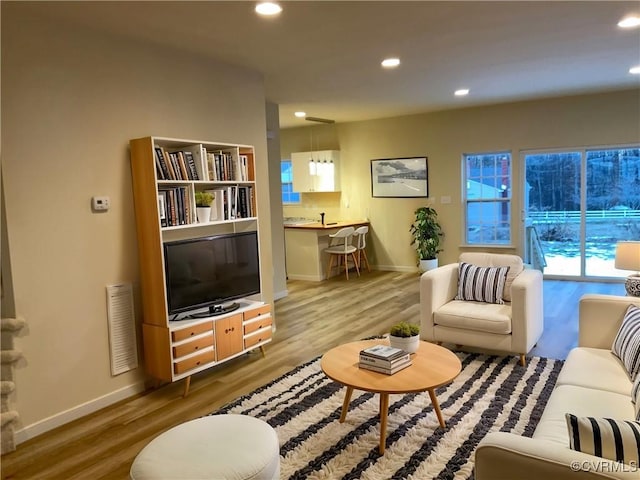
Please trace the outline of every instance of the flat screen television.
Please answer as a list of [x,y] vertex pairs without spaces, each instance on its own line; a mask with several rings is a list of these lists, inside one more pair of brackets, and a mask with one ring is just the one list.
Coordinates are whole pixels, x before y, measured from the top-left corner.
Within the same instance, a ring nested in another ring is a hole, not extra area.
[[218,235],[164,243],[165,270],[168,311],[170,315],[176,315],[172,320],[176,320],[180,313],[198,310],[208,307],[208,311],[191,313],[190,318],[202,317],[225,313],[238,307],[237,303],[224,304],[232,300],[260,293],[260,276],[257,232],[244,232],[240,233]]

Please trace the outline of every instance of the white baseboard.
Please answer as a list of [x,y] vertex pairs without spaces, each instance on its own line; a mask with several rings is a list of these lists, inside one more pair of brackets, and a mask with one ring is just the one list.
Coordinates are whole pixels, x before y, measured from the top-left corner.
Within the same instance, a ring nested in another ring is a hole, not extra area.
[[279,299],[284,298],[288,296],[288,290],[283,290],[285,291],[278,292],[274,292],[274,301]]
[[373,269],[383,271],[393,271],[410,273],[415,272],[419,272],[418,266],[406,266],[386,265],[376,265],[371,267]]
[[[371,270],[388,271],[392,271],[408,273],[418,273],[419,271],[418,266],[408,266],[386,265],[370,265]],[[320,281],[326,280],[325,278],[320,276],[314,275],[301,275],[292,274],[288,275],[288,280]]]
[[306,275],[288,274],[288,279],[291,280],[315,281],[320,281],[324,280],[324,277],[316,275]]
[[15,431],[15,443],[19,444],[36,437],[46,432],[77,419],[85,416],[110,405],[144,391],[145,389],[144,381],[128,386],[67,410],[44,419]]

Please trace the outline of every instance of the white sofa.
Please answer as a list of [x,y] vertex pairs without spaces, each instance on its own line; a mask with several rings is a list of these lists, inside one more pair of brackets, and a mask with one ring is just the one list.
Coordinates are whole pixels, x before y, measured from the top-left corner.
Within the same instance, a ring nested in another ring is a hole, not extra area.
[[579,346],[571,351],[562,368],[556,384],[532,438],[504,432],[491,432],[479,443],[475,456],[475,480],[527,479],[570,480],[604,478],[640,480],[640,466],[634,471],[624,471],[615,463],[598,457],[571,450],[569,446],[569,436],[564,413],[570,413],[580,416],[605,417],[617,419],[635,419],[635,410],[631,398],[632,383],[621,361],[610,352],[612,344],[628,306],[632,303],[640,304],[640,298],[589,294],[581,298],[579,308]]
[[459,256],[459,261],[483,267],[510,266],[503,294],[504,304],[495,304],[471,301],[455,300],[458,287],[459,263],[448,264],[422,274],[420,282],[421,330],[421,339],[433,342],[443,342],[518,354],[524,366],[525,356],[534,346],[543,332],[543,301],[542,274],[539,270],[525,269],[521,258],[516,255],[473,252],[465,252]]

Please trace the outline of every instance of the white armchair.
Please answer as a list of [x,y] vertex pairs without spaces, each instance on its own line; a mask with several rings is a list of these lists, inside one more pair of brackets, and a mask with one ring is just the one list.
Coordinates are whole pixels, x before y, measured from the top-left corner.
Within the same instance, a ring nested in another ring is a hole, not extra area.
[[420,281],[421,324],[421,338],[428,341],[440,343],[444,342],[518,354],[523,365],[525,364],[525,356],[533,347],[541,336],[543,329],[543,305],[542,274],[539,270],[524,269],[522,259],[516,255],[481,253],[462,253],[459,259],[462,262],[482,267],[510,266],[503,292],[504,304],[473,301],[457,300],[459,263],[449,264],[424,273]]

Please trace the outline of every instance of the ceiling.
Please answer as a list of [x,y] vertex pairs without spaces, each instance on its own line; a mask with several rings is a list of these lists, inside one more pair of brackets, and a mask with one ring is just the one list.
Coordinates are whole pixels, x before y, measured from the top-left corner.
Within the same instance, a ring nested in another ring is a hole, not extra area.
[[[35,2],[29,7],[56,19],[193,52],[263,73],[267,100],[279,104],[281,129],[311,124],[293,116],[299,109],[311,116],[346,122],[495,103],[640,87],[640,76],[628,74],[629,68],[640,64],[640,28],[622,30],[615,24],[629,14],[640,15],[640,2],[588,1],[441,2],[423,1],[324,1],[282,1],[283,12],[274,18],[258,17],[253,10],[255,3],[242,1],[154,2]],[[384,70],[379,63],[388,56],[400,57],[402,64],[395,70]],[[470,95],[455,98],[454,90],[469,87]]]

